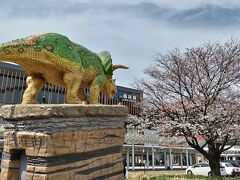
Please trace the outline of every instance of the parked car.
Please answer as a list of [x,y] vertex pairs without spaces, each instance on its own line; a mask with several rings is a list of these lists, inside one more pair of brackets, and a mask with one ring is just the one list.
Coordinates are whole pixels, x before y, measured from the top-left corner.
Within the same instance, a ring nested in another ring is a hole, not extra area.
[[[187,168],[186,170],[186,174],[193,175],[211,176],[211,171],[210,167],[208,163],[198,163],[192,166]],[[225,168],[222,166],[220,166],[220,171],[222,176],[227,176],[227,174]]]
[[225,161],[221,161],[224,162],[230,163],[235,167],[240,167],[240,160],[223,160]]
[[221,161],[220,166],[224,167],[224,168],[226,172],[227,176],[232,176],[233,177],[237,175],[238,176],[240,176],[240,168],[239,167],[235,167],[230,163],[226,162],[222,162]]

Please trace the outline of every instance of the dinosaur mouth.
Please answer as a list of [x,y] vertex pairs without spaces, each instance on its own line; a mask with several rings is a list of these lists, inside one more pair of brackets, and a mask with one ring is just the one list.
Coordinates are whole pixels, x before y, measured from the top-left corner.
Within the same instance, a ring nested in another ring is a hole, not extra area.
[[113,89],[111,93],[113,97],[114,96],[115,96],[116,93]]

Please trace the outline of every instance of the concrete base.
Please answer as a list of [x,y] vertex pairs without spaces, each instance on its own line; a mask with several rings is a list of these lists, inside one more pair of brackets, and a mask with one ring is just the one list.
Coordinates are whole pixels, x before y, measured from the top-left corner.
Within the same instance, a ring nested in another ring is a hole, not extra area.
[[26,167],[21,167],[21,169],[26,169],[25,178],[31,180],[66,180],[105,179],[124,179],[123,174],[123,168],[121,148],[124,142],[125,133],[124,122],[126,120],[127,110],[125,106],[89,105],[75,105],[64,104],[60,105],[11,105],[3,106],[0,113],[4,120],[4,126],[6,131],[4,134],[4,149],[2,163],[1,180],[15,180],[20,179],[20,166],[24,164],[24,159],[20,160],[23,153],[25,151],[27,159]]

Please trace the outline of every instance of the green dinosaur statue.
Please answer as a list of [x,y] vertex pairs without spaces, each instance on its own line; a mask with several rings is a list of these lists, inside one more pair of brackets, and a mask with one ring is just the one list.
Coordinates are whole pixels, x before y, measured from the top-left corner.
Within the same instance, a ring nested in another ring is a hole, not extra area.
[[27,87],[23,95],[22,104],[32,104],[36,103],[36,95],[42,88],[46,82],[61,86],[67,87],[66,100],[67,103],[82,103],[83,99],[83,90],[87,87],[89,87],[89,103],[94,104],[98,103],[99,96],[101,92],[108,97],[111,98],[115,95],[116,89],[115,80],[112,79],[113,71],[119,68],[128,69],[126,66],[120,65],[112,65],[112,61],[110,53],[106,51],[101,52],[97,54],[78,44],[71,41],[65,36],[54,33],[47,33],[11,41],[6,43],[0,44],[0,61],[8,61],[19,64],[21,66],[25,69],[28,76],[26,81]]

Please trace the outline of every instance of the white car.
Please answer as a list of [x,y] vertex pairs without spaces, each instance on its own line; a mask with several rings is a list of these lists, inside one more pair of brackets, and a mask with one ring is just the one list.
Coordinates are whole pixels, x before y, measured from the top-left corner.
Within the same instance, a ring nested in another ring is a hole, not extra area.
[[[193,175],[211,176],[211,171],[210,167],[208,163],[198,163],[192,166],[187,168],[186,170],[186,174]],[[220,171],[222,176],[227,176],[227,174],[225,168],[222,166],[220,166]]]
[[240,174],[240,168],[238,167],[234,167],[231,163],[225,162],[221,162],[220,165],[222,168],[223,166],[226,172],[227,176],[232,176],[233,177],[237,175],[239,176]]

